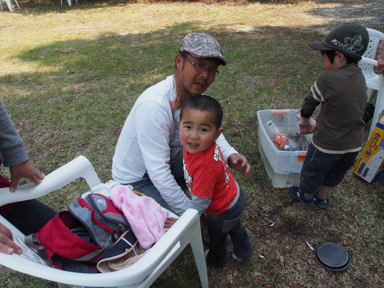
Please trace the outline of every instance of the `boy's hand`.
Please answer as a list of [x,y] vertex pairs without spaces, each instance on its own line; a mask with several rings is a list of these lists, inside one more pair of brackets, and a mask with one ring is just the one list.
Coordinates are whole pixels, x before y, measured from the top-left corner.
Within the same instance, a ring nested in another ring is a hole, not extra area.
[[172,101],[173,100],[169,100],[169,103],[171,107],[172,113],[174,113],[181,108],[182,105],[181,104],[180,99],[176,93],[175,99]]
[[165,223],[164,227],[166,228],[170,228],[174,225],[173,224],[178,220],[172,217],[168,217],[165,221]]
[[245,180],[247,177],[250,171],[251,167],[248,162],[245,156],[236,153],[232,153],[228,158],[228,164],[234,169],[240,172],[243,176],[243,180]]
[[317,128],[316,124],[312,124],[310,121],[310,118],[305,118],[301,117],[301,118],[298,124],[299,124],[299,128],[300,134],[309,134],[314,132]]
[[18,183],[20,179],[25,178],[29,180],[33,183],[36,184],[40,184],[42,179],[46,178],[44,174],[36,170],[36,169],[29,160],[28,160],[24,162],[10,167],[11,178],[10,191],[13,192],[16,190]]

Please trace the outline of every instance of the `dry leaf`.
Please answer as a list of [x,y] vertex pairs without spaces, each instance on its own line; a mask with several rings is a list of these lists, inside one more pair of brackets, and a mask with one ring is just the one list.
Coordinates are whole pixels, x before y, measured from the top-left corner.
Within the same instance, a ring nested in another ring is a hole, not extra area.
[[262,281],[262,276],[263,276],[262,274],[258,272],[253,272],[255,273],[251,273],[251,277],[253,278],[254,282],[258,282]]
[[355,244],[352,240],[348,238],[347,241],[346,241],[349,246],[353,246]]

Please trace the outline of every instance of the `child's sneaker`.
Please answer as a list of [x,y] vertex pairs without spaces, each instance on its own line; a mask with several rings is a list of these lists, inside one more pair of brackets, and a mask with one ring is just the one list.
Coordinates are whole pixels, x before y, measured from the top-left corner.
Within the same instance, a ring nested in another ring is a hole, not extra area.
[[289,192],[291,196],[300,201],[306,205],[310,207],[314,206],[316,199],[313,197],[309,199],[307,199],[302,191],[301,192],[297,186],[293,186],[289,188]]
[[[243,244],[242,249],[238,249],[236,250],[241,250],[236,252],[240,253],[238,252],[243,253],[241,256],[237,256],[233,251],[232,256],[232,258],[238,261],[240,261],[244,259],[248,258],[252,256],[254,252],[254,248],[248,238],[248,244],[244,243],[244,246]],[[249,251],[244,251],[246,249]]]
[[329,202],[329,198],[324,199],[319,197],[318,195],[319,191],[319,189],[315,194],[316,202],[317,206],[321,209],[327,209]]
[[240,261],[244,259],[244,258],[237,257],[233,252],[232,254],[232,258],[238,261]]

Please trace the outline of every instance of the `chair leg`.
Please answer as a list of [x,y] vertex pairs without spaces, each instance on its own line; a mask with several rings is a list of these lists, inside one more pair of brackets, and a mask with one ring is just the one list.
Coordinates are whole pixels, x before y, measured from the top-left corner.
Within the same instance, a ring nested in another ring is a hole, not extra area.
[[368,138],[370,137],[377,123],[380,119],[380,118],[384,116],[384,81],[382,81],[382,82],[377,93],[375,107],[375,109],[371,124],[370,130]]
[[194,235],[191,239],[190,243],[200,278],[201,284],[203,288],[208,288],[208,279],[206,261],[204,255],[204,249],[202,244],[202,240],[200,224],[199,222],[195,222],[194,227],[191,234]]
[[1,0],[0,1],[1,10],[3,11],[3,6],[2,8]]
[[11,0],[7,0],[4,2],[6,2],[10,12],[11,11],[13,10],[13,6],[12,5]]
[[20,7],[17,1],[18,0],[15,0],[16,3],[19,9],[20,9]]
[[76,286],[70,285],[59,283],[58,284],[59,288],[86,288],[82,286]]

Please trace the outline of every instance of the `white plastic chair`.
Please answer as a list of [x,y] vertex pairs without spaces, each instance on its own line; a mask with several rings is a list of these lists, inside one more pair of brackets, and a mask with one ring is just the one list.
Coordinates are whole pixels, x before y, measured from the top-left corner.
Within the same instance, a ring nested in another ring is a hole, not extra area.
[[[71,0],[66,0],[68,1],[68,5],[71,6]],[[59,1],[61,1],[61,5],[63,5],[63,4],[62,0]],[[77,0],[75,0],[76,4],[78,4]]]
[[[119,271],[98,274],[76,273],[55,269],[33,261],[24,253],[20,256],[14,253],[13,255],[0,254],[0,264],[20,272],[58,283],[60,288],[66,288],[87,286],[96,287],[149,287],[176,258],[189,243],[190,243],[196,263],[202,286],[208,288],[208,279],[202,243],[200,224],[200,219],[197,211],[189,208],[157,243],[137,262],[131,266]],[[74,180],[80,177],[85,179],[90,188],[96,186],[100,181],[90,162],[83,155],[72,161],[46,176],[40,185],[29,184],[17,188],[16,192],[11,193],[8,188],[0,188],[0,206],[10,203],[32,199],[45,195],[60,188]],[[24,235],[10,223],[0,216],[0,222],[11,229],[14,239],[20,238],[24,240]]]
[[371,97],[372,97],[373,90],[379,90],[382,78],[382,74],[376,74],[373,67],[378,65],[376,61],[376,65],[372,62],[367,61],[365,60],[370,59],[375,60],[377,52],[380,42],[384,40],[384,33],[373,29],[367,28],[368,33],[370,38],[368,46],[366,51],[363,56],[363,59],[359,62],[359,66],[362,70],[365,77],[367,88],[367,103],[372,101]]
[[376,74],[373,67],[377,67],[377,62],[376,57],[377,51],[381,41],[384,41],[384,33],[370,28],[367,28],[370,37],[370,41],[367,49],[363,56],[361,61],[359,62],[359,66],[362,70],[365,77],[367,88],[367,102],[371,103],[373,101],[372,96],[374,90],[377,90],[377,94],[375,106],[375,111],[372,120],[369,134],[368,138],[373,131],[376,124],[379,120],[380,115],[384,115],[384,81],[382,81],[383,74]]
[[[1,3],[3,1],[5,1],[9,9],[9,11],[12,11],[13,10],[13,6],[11,2],[11,0],[0,0],[1,11],[2,10],[3,12],[3,7]],[[19,9],[20,9],[20,7],[17,1],[18,0],[15,0],[16,3]]]

